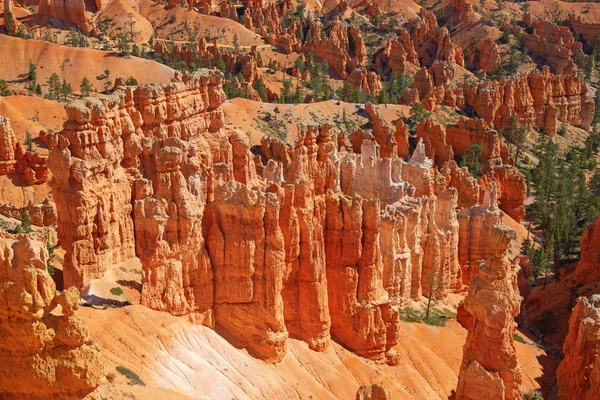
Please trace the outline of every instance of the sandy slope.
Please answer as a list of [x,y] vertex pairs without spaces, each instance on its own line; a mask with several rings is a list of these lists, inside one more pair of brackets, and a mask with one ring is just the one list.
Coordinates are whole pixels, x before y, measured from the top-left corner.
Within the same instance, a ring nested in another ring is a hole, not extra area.
[[[396,399],[446,399],[455,389],[466,331],[452,319],[445,327],[434,327],[422,324],[401,323],[400,344],[395,347],[400,356],[400,364],[396,366],[379,365],[355,355],[334,342],[322,353],[311,351],[303,341],[288,339],[288,353],[281,364],[271,365],[252,357],[244,350],[236,349],[210,328],[192,324],[186,318],[149,310],[139,304],[125,307],[104,309],[82,308],[77,312],[86,322],[92,335],[98,342],[107,361],[107,372],[113,372],[112,384],[122,384],[128,381],[114,370],[116,366],[123,366],[135,372],[149,387],[166,389],[196,398],[223,399],[352,399],[360,385],[378,383],[388,388]],[[530,345],[518,344],[517,348],[525,375],[525,392],[538,385],[543,369],[538,359],[545,359],[545,352]],[[106,288],[114,285],[110,281],[121,274],[111,270],[101,284]],[[133,261],[113,268],[126,274],[138,264]],[[101,388],[102,393],[114,393],[121,389],[109,385]],[[100,286],[96,281],[95,290]]]
[[[36,96],[18,95],[13,96],[0,97],[0,115],[9,118],[11,127],[15,133],[18,140],[23,142],[28,131],[35,140],[40,130],[55,131],[60,131],[66,119],[64,105],[66,104]],[[43,154],[48,152],[43,144],[34,140],[34,149]]]
[[73,48],[36,40],[25,40],[4,35],[0,35],[0,76],[7,81],[17,81],[22,80],[30,60],[38,65],[38,81],[42,84],[43,92],[47,92],[46,82],[51,74],[56,73],[73,85],[73,90],[78,90],[82,77],[87,77],[96,89],[103,88],[105,80],[97,78],[102,76],[105,69],[109,69],[111,73],[110,78],[113,82],[116,77],[128,77],[132,75],[141,83],[158,82],[169,82],[175,71],[166,66],[153,61],[134,57],[120,57],[114,53],[84,48]]

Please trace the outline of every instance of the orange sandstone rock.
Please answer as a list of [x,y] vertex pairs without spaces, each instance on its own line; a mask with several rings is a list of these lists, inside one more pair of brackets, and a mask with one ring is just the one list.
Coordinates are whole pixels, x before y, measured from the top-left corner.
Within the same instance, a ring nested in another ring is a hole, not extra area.
[[463,359],[458,379],[456,400],[487,398],[494,399],[521,399],[520,387],[522,376],[515,350],[513,335],[515,328],[514,318],[519,312],[521,300],[517,283],[517,268],[508,261],[507,252],[510,242],[515,236],[515,232],[507,227],[495,226],[490,236],[490,247],[494,249],[494,254],[481,265],[478,276],[470,282],[468,294],[464,302],[464,308],[470,315],[467,338],[463,352]]
[[39,5],[38,14],[58,18],[68,23],[71,23],[89,34],[95,35],[95,27],[86,15],[86,8],[84,0],[40,0]]

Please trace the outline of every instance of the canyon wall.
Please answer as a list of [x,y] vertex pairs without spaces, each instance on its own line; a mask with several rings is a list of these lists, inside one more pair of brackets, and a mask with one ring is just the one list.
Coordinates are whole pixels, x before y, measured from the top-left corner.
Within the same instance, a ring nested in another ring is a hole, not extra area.
[[[0,329],[2,336],[0,347],[0,392],[4,399],[64,399],[81,398],[98,386],[104,378],[104,362],[98,347],[90,338],[84,321],[73,314],[79,306],[80,298],[78,290],[72,287],[57,295],[54,281],[48,273],[46,264],[48,257],[45,243],[36,239],[35,234],[25,235],[14,235],[0,233]],[[61,312],[56,313],[57,306]]]
[[558,398],[562,399],[575,398],[585,400],[596,399],[600,397],[600,295],[596,294],[589,297],[580,297],[572,311],[569,321],[569,330],[563,346],[564,358],[561,362],[557,371]]
[[479,399],[521,399],[520,387],[522,379],[522,374],[516,354],[513,336],[516,325],[514,318],[519,312],[522,299],[519,294],[517,279],[517,266],[510,263],[507,256],[507,251],[511,241],[517,235],[511,228],[496,225],[491,233],[490,248],[494,249],[493,254],[482,263],[477,277],[471,281],[463,306],[466,313],[468,334],[463,351],[463,358],[458,380],[456,400]]

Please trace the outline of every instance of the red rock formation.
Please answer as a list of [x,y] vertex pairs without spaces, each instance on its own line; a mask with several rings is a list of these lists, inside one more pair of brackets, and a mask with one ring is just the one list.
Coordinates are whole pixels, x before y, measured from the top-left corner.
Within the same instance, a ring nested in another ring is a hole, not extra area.
[[[126,88],[108,97],[76,101],[66,106],[68,119],[63,130],[58,136],[58,145],[51,153],[49,163],[55,176],[51,183],[58,212],[59,237],[66,251],[65,264],[65,284],[85,287],[91,279],[100,277],[109,265],[124,261],[134,256],[134,235],[131,214],[132,185],[129,173],[136,175],[135,168],[151,168],[146,172],[151,181],[154,173],[149,157],[153,153],[144,150],[153,144],[152,137],[179,137],[185,140],[196,138],[204,131],[219,128],[222,123],[222,112],[213,110],[225,100],[219,76],[200,70],[193,79],[166,85],[149,85]],[[193,175],[196,160],[204,155],[198,153],[186,166],[188,174]],[[192,180],[201,185],[202,177],[199,172]]]
[[86,8],[84,0],[40,0],[38,11],[38,15],[47,16],[58,18],[65,22],[70,23],[78,27],[88,34],[95,35],[95,27],[86,15]]
[[574,13],[569,13],[566,23],[573,31],[576,34],[580,37],[591,46],[596,46],[600,45],[600,39],[597,34],[600,30],[600,23],[588,20],[585,16],[581,15],[577,15]]
[[496,71],[500,65],[500,54],[499,49],[495,41],[489,38],[480,42],[473,54],[473,59],[469,63],[473,68],[480,69],[487,73],[492,73]]
[[502,224],[502,212],[498,209],[497,202],[497,188],[495,182],[492,182],[486,186],[483,203],[469,208],[464,208],[458,213],[459,231],[459,244],[458,257],[462,270],[463,283],[467,285],[478,275],[481,263],[493,257],[496,250],[490,243],[490,239],[493,233],[494,227]]
[[550,21],[543,19],[533,19],[529,14],[525,14],[523,18],[524,23],[533,30],[532,34],[523,31],[520,38],[529,51],[543,58],[550,66],[555,73],[560,74],[569,74],[574,72],[576,68],[574,60],[578,60],[583,65],[587,65],[587,57],[583,52],[583,44],[575,40],[573,34],[569,28],[565,26],[559,26]]
[[583,80],[575,75],[567,75],[557,76],[551,74],[548,67],[544,66],[541,72],[536,70],[527,76],[519,76],[508,79],[503,78],[497,81],[462,86],[465,105],[472,107],[476,114],[488,122],[493,122],[496,128],[502,128],[507,127],[513,114],[522,123],[528,126],[535,126],[555,134],[558,121],[569,123],[587,129],[591,124],[594,106],[586,84]]
[[372,71],[367,71],[364,67],[360,67],[354,69],[347,77],[347,81],[351,84],[359,88],[362,92],[376,96],[379,95],[382,90],[382,85],[379,76],[376,72]]
[[[46,399],[50,397],[57,399],[82,398],[100,384],[104,377],[104,361],[97,346],[90,337],[84,321],[73,315],[80,302],[79,292],[72,287],[57,295],[55,284],[45,268],[48,257],[45,244],[33,239],[32,235],[10,235],[3,232],[0,239],[0,329],[2,336],[0,347],[0,392],[5,399]],[[61,313],[55,312],[58,305]]]
[[600,281],[600,216],[589,226],[588,226],[581,238],[580,244],[581,254],[581,258],[576,268],[575,279],[577,281],[584,284],[595,281]]
[[[444,126],[428,119],[423,121],[417,126],[417,137],[423,140],[426,155],[435,160],[436,164],[442,168],[442,174],[450,178],[450,186],[458,188],[459,194],[459,203],[463,206],[471,206],[477,204],[483,193],[477,194],[477,190],[482,190],[488,182],[493,181],[497,183],[500,208],[518,222],[525,216],[524,202],[526,197],[526,181],[512,165],[513,161],[506,147],[502,142],[498,133],[490,127],[484,120],[463,118],[456,124]],[[484,186],[479,186],[469,180],[467,176],[450,163],[446,165],[447,162],[453,162],[455,156],[461,157],[472,145],[480,145],[483,150],[480,156],[484,174],[483,179]]]
[[596,294],[588,298],[580,296],[572,312],[569,321],[569,330],[563,346],[564,358],[557,369],[558,398],[562,399],[575,398],[585,400],[599,399],[600,395],[600,295]]
[[[386,122],[371,103],[368,103],[364,106],[370,121],[374,140],[380,146],[379,153],[381,157],[393,158],[398,157],[404,158],[408,156],[408,150],[409,146],[408,139],[409,133],[407,128],[400,118],[394,131]],[[360,152],[360,146],[356,152]]]
[[275,194],[252,191],[239,182],[229,181],[215,192],[215,201],[209,204],[205,218],[207,233],[207,246],[214,274],[214,309],[216,323],[225,336],[231,340],[234,345],[247,348],[258,357],[274,362],[279,362],[285,357],[287,333],[284,323],[283,302],[281,295],[285,263],[285,251],[284,238],[279,225],[279,203]]
[[397,74],[403,74],[417,70],[420,64],[419,59],[409,34],[405,29],[400,29],[397,38],[387,41],[382,51],[377,56],[375,62],[375,66],[381,68],[388,68]]
[[493,399],[521,399],[520,387],[522,376],[515,350],[513,335],[515,328],[514,317],[519,313],[521,298],[518,291],[516,266],[511,265],[507,257],[507,250],[516,233],[508,227],[495,226],[490,238],[490,247],[496,250],[494,254],[481,265],[479,274],[470,284],[468,294],[464,302],[464,308],[469,314],[468,333],[463,353],[463,359],[459,375],[456,396],[457,400],[488,398]]
[[331,334],[334,339],[359,354],[378,361],[386,361],[390,364],[398,363],[397,354],[392,349],[398,342],[399,317],[396,309],[390,304],[387,293],[383,286],[383,267],[379,245],[380,221],[380,203],[378,199],[364,200],[360,197],[338,196],[328,196],[327,201],[326,234],[327,274],[329,306],[331,317]]
[[8,119],[0,116],[0,174],[4,175],[9,174],[14,172],[16,167],[15,153],[16,145],[17,144],[15,135],[10,126],[10,123]]

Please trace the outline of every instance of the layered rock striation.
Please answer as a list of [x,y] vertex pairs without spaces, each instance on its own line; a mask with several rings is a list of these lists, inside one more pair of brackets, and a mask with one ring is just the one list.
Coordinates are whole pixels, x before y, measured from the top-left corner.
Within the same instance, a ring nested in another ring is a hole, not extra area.
[[67,23],[70,23],[76,26],[88,34],[95,35],[95,28],[92,23],[88,18],[86,14],[86,6],[84,0],[41,0],[39,3],[38,14],[44,16],[55,17]]
[[31,235],[12,235],[4,233],[0,238],[0,331],[2,335],[0,346],[0,391],[3,399],[64,399],[81,398],[98,386],[104,377],[104,362],[98,347],[90,337],[84,321],[73,314],[79,306],[80,298],[78,290],[74,286],[57,295],[55,284],[45,268],[48,257],[45,244]]

